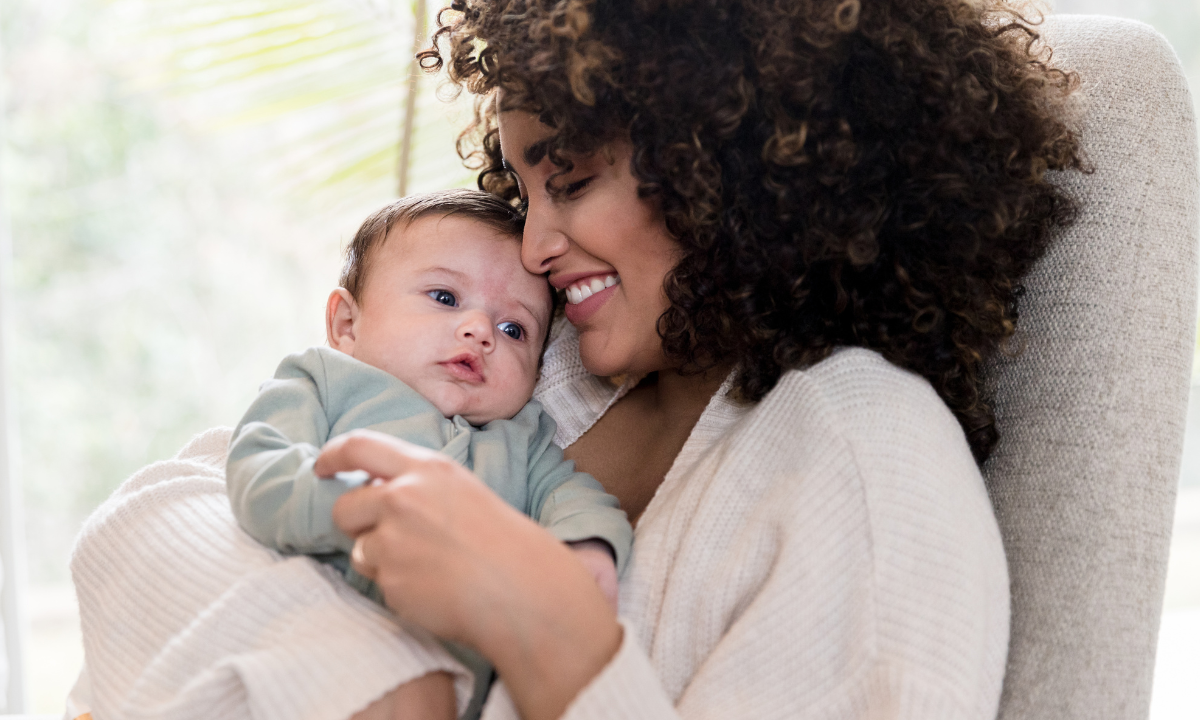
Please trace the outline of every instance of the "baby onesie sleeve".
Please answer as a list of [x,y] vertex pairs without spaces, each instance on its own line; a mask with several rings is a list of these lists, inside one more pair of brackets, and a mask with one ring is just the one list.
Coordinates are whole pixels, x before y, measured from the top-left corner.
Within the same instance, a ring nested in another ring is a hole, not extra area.
[[538,428],[530,441],[528,469],[529,505],[528,514],[565,543],[598,538],[608,543],[614,551],[618,573],[623,572],[630,555],[633,539],[632,527],[615,497],[605,492],[602,485],[591,475],[574,471],[574,462],[564,458],[562,450],[552,441],[557,428],[554,420],[533,400],[525,410],[538,412]]
[[330,423],[325,409],[328,383],[322,353],[316,348],[284,358],[272,379],[266,382],[235,430],[227,464],[227,486],[233,512],[242,528],[258,541],[281,552],[313,554],[350,551],[353,542],[336,528],[331,518],[334,501],[358,483],[335,479],[319,479],[313,472],[313,463],[330,434]]

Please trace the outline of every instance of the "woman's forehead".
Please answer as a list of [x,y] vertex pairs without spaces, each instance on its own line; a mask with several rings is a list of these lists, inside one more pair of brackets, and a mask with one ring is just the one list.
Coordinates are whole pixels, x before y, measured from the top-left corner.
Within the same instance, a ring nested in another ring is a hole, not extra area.
[[533,113],[517,110],[510,110],[499,114],[497,120],[502,152],[507,163],[524,167],[535,167],[546,157],[553,132],[553,128],[543,123]]

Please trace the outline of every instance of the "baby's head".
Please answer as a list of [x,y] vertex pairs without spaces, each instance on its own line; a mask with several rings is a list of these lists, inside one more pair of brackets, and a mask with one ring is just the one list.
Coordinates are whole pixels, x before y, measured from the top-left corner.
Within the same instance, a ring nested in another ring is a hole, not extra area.
[[477,427],[495,419],[512,417],[529,401],[537,378],[541,353],[552,312],[553,294],[545,277],[527,272],[520,259],[520,218],[515,210],[496,197],[476,191],[456,190],[403,198],[375,213],[362,224],[348,248],[339,287],[329,297],[326,316],[329,345],[404,381],[448,417],[460,415]]

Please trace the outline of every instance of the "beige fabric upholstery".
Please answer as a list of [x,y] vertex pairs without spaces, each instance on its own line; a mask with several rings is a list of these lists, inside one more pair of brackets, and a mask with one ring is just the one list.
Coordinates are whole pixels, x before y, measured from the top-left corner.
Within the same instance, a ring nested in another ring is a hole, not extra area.
[[1060,238],[1027,281],[1028,293],[1020,304],[1027,349],[1020,357],[999,361],[991,370],[1002,442],[984,469],[1005,540],[1012,585],[1012,637],[1000,717],[1004,720],[1144,720],[1147,715],[1184,426],[1195,322],[1197,213],[1197,150],[1191,101],[1178,60],[1164,38],[1142,23],[1095,16],[1061,16],[1049,21],[1044,30],[1059,66],[1076,70],[1083,80],[1081,134],[1094,175],[1064,174],[1059,180],[1084,203],[1080,221]]

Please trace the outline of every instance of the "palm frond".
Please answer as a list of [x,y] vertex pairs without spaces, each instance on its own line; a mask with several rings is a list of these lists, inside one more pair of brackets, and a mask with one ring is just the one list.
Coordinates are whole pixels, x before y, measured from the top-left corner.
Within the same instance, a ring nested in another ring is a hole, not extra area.
[[[135,83],[143,88],[169,91],[177,100],[188,123],[209,132],[238,137],[250,147],[246,165],[279,178],[279,186],[289,192],[352,197],[385,184],[393,188],[406,179],[406,188],[425,189],[470,183],[472,175],[462,167],[452,147],[456,130],[446,122],[455,112],[435,97],[436,79],[423,77],[410,81],[416,2],[409,8],[386,0],[119,0],[131,21],[126,31],[132,65],[139,67]],[[405,106],[413,108],[410,151],[401,159]]]

